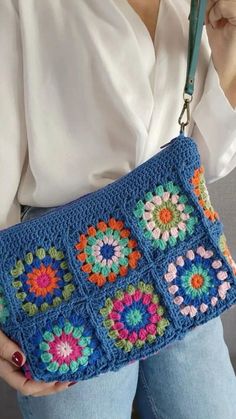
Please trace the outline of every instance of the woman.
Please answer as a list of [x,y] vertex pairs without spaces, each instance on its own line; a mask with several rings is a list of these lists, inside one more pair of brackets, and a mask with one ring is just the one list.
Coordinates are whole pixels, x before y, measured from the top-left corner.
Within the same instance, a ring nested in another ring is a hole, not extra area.
[[[0,221],[3,228],[19,222],[21,205],[29,206],[24,219],[29,219],[43,212],[48,208],[62,204],[103,186],[128,172],[159,151],[162,145],[179,131],[178,118],[182,105],[182,93],[185,80],[189,5],[188,0],[148,0],[107,0],[105,4],[96,0],[0,0],[0,51],[1,55],[0,112],[2,121],[0,141],[0,188],[1,196]],[[236,381],[224,341],[220,317],[192,331],[185,338],[145,361],[136,362],[115,373],[107,373],[97,378],[77,383],[44,383],[26,379],[18,368],[25,363],[25,356],[16,344],[0,333],[0,377],[18,391],[18,399],[24,418],[45,419],[75,418],[122,419],[130,418],[134,395],[140,418],[153,418],[234,419],[236,414]],[[236,1],[209,1],[196,80],[196,90],[192,104],[192,117],[187,134],[193,136],[198,143],[209,183],[230,172],[236,165],[236,70],[235,59]]]

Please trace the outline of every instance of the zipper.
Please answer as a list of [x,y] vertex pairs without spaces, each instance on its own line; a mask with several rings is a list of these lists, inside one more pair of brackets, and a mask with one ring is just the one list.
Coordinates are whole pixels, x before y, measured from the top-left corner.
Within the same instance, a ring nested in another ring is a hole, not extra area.
[[176,141],[180,139],[184,139],[188,138],[183,134],[185,133],[181,132],[180,133],[178,136],[174,138],[170,141],[161,146],[160,149],[163,149],[169,146],[175,142]]

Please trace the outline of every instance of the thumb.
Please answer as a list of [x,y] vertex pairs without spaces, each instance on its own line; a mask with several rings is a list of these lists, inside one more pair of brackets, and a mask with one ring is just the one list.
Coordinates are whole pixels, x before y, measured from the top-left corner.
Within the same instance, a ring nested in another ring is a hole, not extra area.
[[0,358],[2,358],[19,367],[23,366],[26,360],[26,358],[24,354],[21,350],[16,343],[11,340],[1,331],[0,332]]

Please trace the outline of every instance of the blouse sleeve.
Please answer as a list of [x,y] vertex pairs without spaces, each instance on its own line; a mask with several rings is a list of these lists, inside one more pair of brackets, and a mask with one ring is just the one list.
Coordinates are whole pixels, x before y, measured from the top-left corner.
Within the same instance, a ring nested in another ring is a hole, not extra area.
[[0,229],[5,228],[20,221],[20,205],[16,197],[26,153],[27,146],[24,110],[23,89],[23,69],[19,17],[17,6],[17,0],[1,0],[0,3],[0,104],[0,116],[1,120],[0,127],[0,195],[1,199],[0,210]]
[[236,167],[236,108],[233,108],[225,95],[223,90],[220,85],[218,74],[215,68],[211,56],[205,82],[203,94],[200,101],[192,112],[192,116],[194,123],[192,137],[197,141],[203,164],[205,168],[206,178],[209,184],[225,176]]

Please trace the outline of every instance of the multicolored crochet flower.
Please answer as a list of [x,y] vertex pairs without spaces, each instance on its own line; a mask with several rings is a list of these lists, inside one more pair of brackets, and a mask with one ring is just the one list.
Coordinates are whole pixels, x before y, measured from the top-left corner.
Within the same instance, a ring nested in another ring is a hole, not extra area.
[[192,235],[194,232],[195,225],[198,220],[193,214],[194,208],[188,204],[188,200],[187,196],[182,194],[179,186],[173,184],[173,182],[169,182],[164,185],[160,185],[155,188],[154,192],[147,192],[144,200],[139,200],[136,205],[134,212],[134,214],[139,220],[139,225],[144,231],[145,237],[151,240],[154,247],[157,247],[162,250],[166,250],[167,244],[174,247],[177,243],[177,239],[183,241],[187,234]]
[[138,261],[141,257],[140,253],[137,249],[137,242],[129,236],[131,236],[130,230],[126,229],[123,222],[114,218],[110,218],[108,222],[100,221],[95,228],[94,226],[89,227],[87,231],[87,235],[81,233],[79,241],[74,247],[80,252],[77,255],[77,259],[82,263],[81,270],[87,274],[88,274],[88,280],[100,287],[104,285],[107,281],[112,282],[116,281],[118,276],[126,276],[129,269],[135,269]]
[[198,199],[198,201],[200,205],[203,209],[205,216],[212,221],[214,221],[220,218],[218,214],[214,209],[211,203],[208,190],[206,184],[204,173],[204,168],[202,165],[201,167],[197,169],[194,171],[194,175],[191,180],[190,182],[191,182],[194,188],[194,192]]
[[107,298],[104,306],[100,311],[104,319],[103,323],[108,332],[108,336],[115,341],[115,345],[126,352],[130,352],[134,348],[141,348],[147,343],[151,344],[164,334],[166,328],[169,324],[169,320],[163,316],[165,312],[164,308],[160,303],[159,296],[155,293],[152,285],[141,282],[136,286],[130,285],[124,290],[118,290],[115,294],[115,299]]
[[76,288],[72,283],[72,275],[69,271],[67,262],[65,261],[63,252],[56,249],[54,246],[46,250],[43,248],[38,248],[35,253],[28,253],[23,260],[18,260],[15,266],[10,272],[14,279],[12,283],[13,287],[17,290],[16,295],[17,299],[22,303],[22,308],[29,316],[33,316],[39,311],[45,311],[52,307],[58,306],[63,301],[69,299]]
[[10,314],[8,308],[7,301],[4,295],[4,291],[1,285],[0,287],[0,322],[1,324],[5,324],[6,321]]
[[228,246],[227,243],[226,238],[224,234],[222,234],[219,239],[219,247],[221,251],[225,257],[232,268],[234,274],[236,277],[236,262],[234,261]]
[[199,246],[196,251],[192,250],[187,251],[186,255],[178,257],[174,263],[170,263],[168,267],[168,272],[164,275],[165,281],[169,284],[168,291],[173,297],[173,303],[179,306],[181,314],[192,317],[196,315],[199,310],[202,313],[206,312],[211,306],[215,306],[219,299],[224,300],[228,291],[231,287],[230,283],[227,281],[228,273],[225,269],[221,260],[214,258],[213,250],[206,250],[203,246]]
[[98,355],[96,349],[97,343],[92,336],[92,331],[84,325],[82,321],[78,319],[76,326],[75,323],[68,320],[64,320],[63,325],[54,324],[51,329],[45,330],[43,334],[38,333],[32,340],[37,344],[35,352],[35,355],[41,359],[42,363],[39,368],[46,368],[49,372],[54,373],[65,374],[69,371],[73,373],[82,368],[85,368],[90,362],[94,362]]

